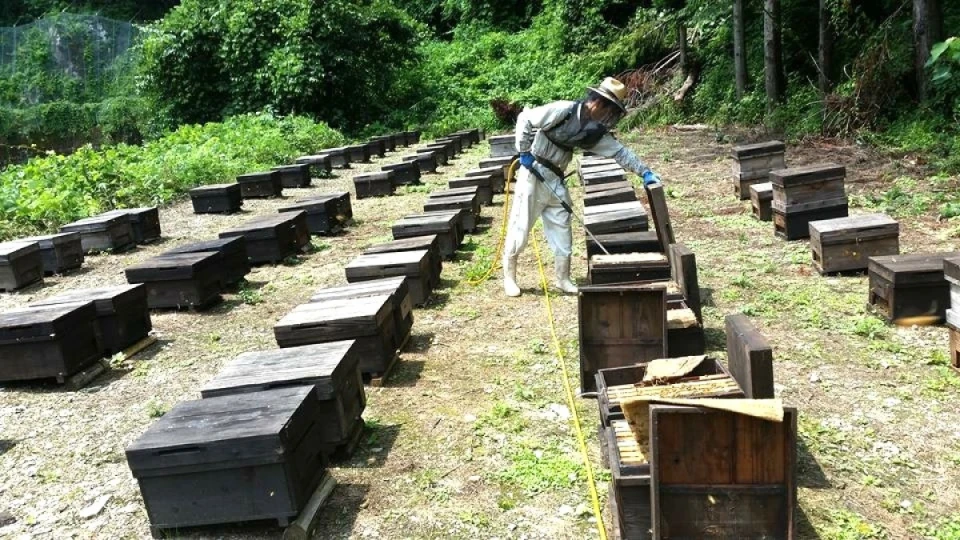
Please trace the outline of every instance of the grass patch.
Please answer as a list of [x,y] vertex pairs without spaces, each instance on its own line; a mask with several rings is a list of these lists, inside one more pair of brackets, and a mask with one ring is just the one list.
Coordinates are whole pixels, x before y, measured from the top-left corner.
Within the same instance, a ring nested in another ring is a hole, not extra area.
[[879,540],[889,538],[888,534],[881,526],[868,523],[858,514],[845,510],[834,510],[829,515],[830,522],[822,532],[824,540]]
[[581,468],[578,462],[568,457],[555,447],[548,447],[541,449],[522,447],[508,454],[509,466],[505,469],[494,474],[500,482],[518,487],[529,494],[537,493],[548,490],[567,488],[574,486],[581,477]]

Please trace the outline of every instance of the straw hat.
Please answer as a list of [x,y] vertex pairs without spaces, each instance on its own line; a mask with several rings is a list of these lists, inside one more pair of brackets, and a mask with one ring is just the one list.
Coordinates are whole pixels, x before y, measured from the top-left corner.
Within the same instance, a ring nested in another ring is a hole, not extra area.
[[598,87],[589,87],[590,90],[598,94],[619,107],[623,112],[627,112],[623,102],[627,95],[627,90],[624,84],[618,80],[612,77],[606,77]]

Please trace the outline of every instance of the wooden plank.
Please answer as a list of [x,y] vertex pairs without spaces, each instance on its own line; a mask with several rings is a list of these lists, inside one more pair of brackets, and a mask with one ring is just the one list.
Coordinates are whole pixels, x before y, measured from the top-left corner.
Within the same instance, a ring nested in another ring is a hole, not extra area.
[[666,252],[669,246],[675,243],[675,238],[664,193],[662,184],[657,183],[651,185],[645,186],[651,213],[654,221],[657,234],[664,251]]
[[314,530],[317,524],[317,519],[322,508],[326,505],[330,498],[336,485],[336,481],[329,473],[325,473],[319,485],[310,498],[303,509],[298,516],[284,531],[283,536],[283,540],[309,540],[312,536]]
[[671,271],[672,277],[679,287],[688,306],[695,314],[698,321],[702,324],[702,306],[696,258],[695,254],[683,244],[671,244],[669,247]]
[[773,355],[771,347],[765,338],[756,328],[744,314],[734,314],[726,317],[725,322],[728,362],[730,372],[740,385],[746,397],[752,399],[769,399],[774,397]]

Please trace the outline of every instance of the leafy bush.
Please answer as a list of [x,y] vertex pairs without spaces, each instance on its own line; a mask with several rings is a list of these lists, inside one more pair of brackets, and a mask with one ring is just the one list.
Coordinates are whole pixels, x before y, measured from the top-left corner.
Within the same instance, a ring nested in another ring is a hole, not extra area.
[[277,118],[269,114],[251,114],[229,118],[223,122],[203,125],[185,125],[169,135],[140,146],[121,144],[100,150],[85,146],[69,156],[55,155],[33,159],[21,166],[14,166],[0,172],[0,239],[27,232],[50,231],[67,222],[114,208],[164,203],[196,185],[228,181],[240,174],[288,162],[295,156],[344,143],[343,136],[325,125],[302,117]]

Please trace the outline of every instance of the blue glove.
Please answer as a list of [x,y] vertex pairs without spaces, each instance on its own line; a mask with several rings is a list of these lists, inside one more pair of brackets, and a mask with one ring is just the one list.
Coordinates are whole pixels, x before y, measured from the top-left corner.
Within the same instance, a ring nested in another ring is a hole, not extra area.
[[535,159],[531,152],[521,152],[519,158],[520,164],[524,167],[528,169],[532,169],[535,161]]
[[643,183],[645,187],[650,186],[654,184],[658,184],[662,183],[660,177],[651,170],[648,170],[642,174]]

